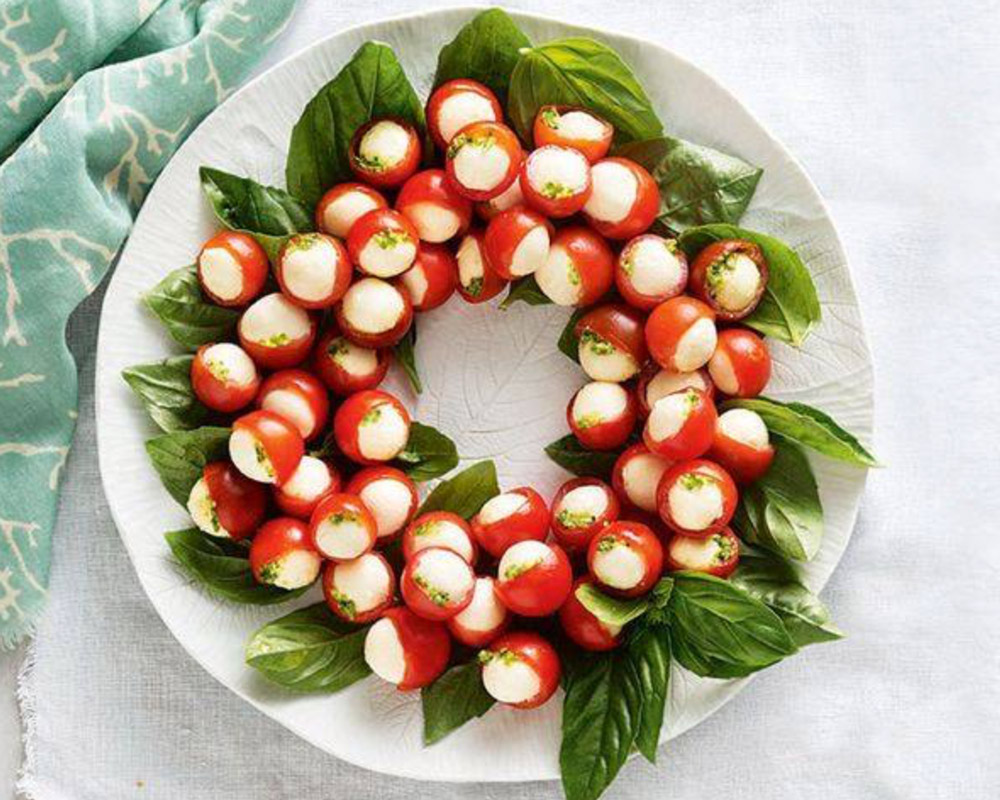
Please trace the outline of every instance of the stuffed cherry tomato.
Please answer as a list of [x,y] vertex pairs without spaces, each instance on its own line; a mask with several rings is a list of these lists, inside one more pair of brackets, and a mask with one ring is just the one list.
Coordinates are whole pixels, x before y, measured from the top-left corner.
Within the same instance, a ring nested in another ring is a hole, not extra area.
[[306,524],[300,520],[286,517],[278,517],[263,524],[254,535],[249,552],[249,561],[252,573],[257,582],[288,590],[298,589],[312,584],[319,575],[322,562],[321,556],[311,545]]
[[477,551],[470,526],[463,518],[451,512],[443,511],[433,511],[421,515],[408,526],[403,536],[402,545],[405,560],[409,561],[414,555],[422,550],[433,547],[451,550],[460,556],[471,565],[475,563]]
[[768,279],[768,267],[762,252],[757,245],[745,240],[722,240],[705,247],[696,257],[691,266],[688,290],[713,308],[719,319],[727,322],[742,319],[754,311],[763,296]]
[[545,263],[548,257],[553,228],[546,218],[534,211],[523,207],[515,207],[498,215],[491,220],[486,230],[484,242],[488,263],[504,280],[513,280],[533,273]]
[[691,372],[681,373],[663,369],[654,362],[650,362],[640,375],[636,392],[641,417],[647,417],[657,401],[669,395],[691,388],[704,392],[709,399],[714,401],[715,387],[710,378],[707,369],[703,368]]
[[347,246],[351,259],[361,273],[380,278],[387,278],[402,274],[411,267],[418,255],[419,239],[416,228],[405,216],[391,209],[383,208],[369,212],[355,222],[347,239]]
[[328,495],[340,492],[341,484],[340,474],[335,467],[320,459],[307,455],[302,457],[297,468],[290,478],[280,487],[275,487],[273,494],[276,504],[286,515],[308,520],[319,503]]
[[395,206],[397,210],[410,220],[418,232],[420,239],[425,242],[440,243],[447,241],[467,230],[471,222],[473,208],[470,200],[458,193],[448,181],[444,169],[428,169],[415,174],[400,190]]
[[470,522],[475,542],[494,558],[500,558],[510,546],[520,541],[531,540],[544,541],[549,528],[550,514],[544,500],[536,491],[528,487],[520,487],[503,493],[488,500]]
[[533,139],[535,147],[539,148],[548,145],[556,145],[573,148],[581,152],[591,164],[605,157],[610,148],[614,133],[613,127],[606,121],[586,110],[570,106],[558,106],[548,105],[540,108],[535,118],[533,128]]
[[714,313],[709,306],[694,298],[679,296],[663,302],[652,311],[645,324],[645,338],[650,355],[662,368],[678,372],[691,372],[707,364],[716,348],[717,336]]
[[705,573],[722,578],[728,578],[738,565],[740,549],[739,540],[728,527],[707,537],[693,537],[675,533],[666,544],[666,563],[669,571],[692,571]]
[[418,169],[422,153],[420,137],[412,125],[400,119],[375,119],[360,127],[353,136],[349,152],[350,166],[358,180],[378,188],[394,188],[400,186]]
[[369,348],[389,347],[400,341],[409,329],[413,318],[413,309],[407,292],[396,285],[378,278],[368,277],[352,283],[341,302],[334,307],[334,316],[343,335],[358,346]]
[[702,391],[692,388],[660,398],[653,407],[646,421],[643,432],[643,441],[652,452],[675,461],[688,460],[703,455],[712,444],[717,418],[716,406]]
[[464,236],[457,251],[458,291],[468,303],[482,303],[498,295],[509,282],[494,271],[487,260],[484,243],[484,232],[480,230],[473,230]]
[[339,240],[321,233],[305,233],[291,236],[279,252],[276,276],[283,293],[296,304],[307,309],[323,309],[333,306],[346,292],[352,278],[352,267],[346,250]]
[[209,300],[218,305],[228,307],[244,306],[259,295],[265,284],[269,273],[269,261],[261,245],[250,235],[235,231],[223,231],[205,242],[197,259],[197,272],[200,287]]
[[425,243],[421,247],[413,266],[401,276],[400,281],[403,287],[408,292],[414,311],[425,312],[439,307],[447,301],[456,290],[458,279],[458,271],[456,259],[449,248],[444,245]]
[[604,239],[590,229],[582,226],[565,227],[557,232],[551,243],[546,260],[535,273],[536,282],[548,298],[558,305],[584,307],[596,303],[613,285],[614,255]]
[[637,375],[648,357],[644,335],[643,316],[636,310],[623,305],[605,305],[592,310],[580,318],[575,328],[578,344],[578,359],[584,371],[591,379],[621,383]]
[[275,413],[294,425],[306,441],[315,437],[325,428],[329,414],[329,399],[325,385],[311,373],[297,368],[273,373],[263,383],[257,398],[257,407]]
[[335,561],[348,561],[359,557],[373,548],[377,537],[377,525],[371,513],[359,497],[345,493],[334,493],[325,496],[316,507],[309,520],[309,531],[314,548],[325,558]]
[[204,467],[202,475],[191,489],[187,503],[187,508],[194,522],[199,529],[213,536],[238,540],[253,534],[265,517],[267,506],[267,491],[264,486],[245,477],[229,461],[210,462]]
[[228,343],[201,345],[192,361],[190,371],[191,386],[195,395],[204,405],[213,410],[225,413],[237,411],[248,405],[256,395],[260,385],[260,379],[254,362],[239,345]]
[[374,389],[383,381],[390,365],[391,357],[387,349],[374,349],[357,345],[341,334],[337,327],[332,327],[318,340],[313,359],[313,369],[333,393],[341,397],[369,389]]
[[482,121],[471,123],[460,130],[451,140],[445,153],[445,166],[447,179],[454,190],[471,201],[486,201],[503,193],[518,177],[523,155],[519,141],[515,133],[503,123]]
[[657,490],[658,511],[663,522],[673,531],[684,535],[705,537],[720,531],[728,525],[734,514],[738,498],[738,493],[735,483],[728,473],[718,465],[708,460],[698,459],[677,464],[663,476]]
[[380,543],[391,540],[406,527],[417,510],[419,499],[416,485],[406,474],[396,468],[383,466],[373,466],[361,470],[353,476],[346,488],[347,493],[358,495],[376,520],[377,538]]
[[740,328],[733,328],[721,332],[718,336],[718,343],[708,364],[708,369],[714,383],[721,392],[734,397],[747,398],[755,397],[763,391],[771,376],[771,358],[766,345],[761,337],[749,330]]
[[639,164],[625,158],[605,158],[593,165],[591,173],[592,191],[582,211],[590,225],[602,235],[610,239],[622,240],[631,238],[646,231],[654,221],[659,210],[660,195],[657,185],[650,174]]
[[404,606],[396,606],[383,612],[380,619],[373,624],[366,635],[364,646],[364,657],[367,664],[376,675],[403,691],[421,688],[434,682],[446,669],[451,654],[451,644],[447,629],[442,623],[423,619]]
[[650,451],[645,444],[639,442],[626,449],[616,460],[612,473],[612,484],[622,501],[644,512],[655,514],[657,510],[656,492],[659,482],[663,475],[672,465],[671,461]]
[[647,312],[661,303],[684,292],[688,279],[688,265],[684,253],[680,250],[676,239],[668,239],[652,234],[643,234],[629,241],[618,255],[615,271],[615,282],[619,291],[628,304]]
[[597,478],[582,477],[569,480],[559,489],[552,502],[551,513],[551,530],[558,543],[570,554],[584,551],[594,536],[618,518],[620,508],[618,499],[611,487]]
[[501,194],[489,200],[481,202],[475,204],[475,211],[480,218],[487,223],[501,213],[517,206],[524,205],[525,201],[519,177]]
[[476,81],[465,79],[457,79],[446,82],[433,91],[427,103],[426,114],[428,128],[434,142],[440,149],[445,150],[456,134],[468,125],[477,122],[498,122],[503,120],[502,108],[495,94],[487,87]]
[[646,594],[661,576],[663,565],[663,550],[660,540],[649,526],[635,522],[619,521],[609,526],[591,541],[587,554],[587,562],[589,573],[600,587],[615,595],[628,598]]
[[583,649],[591,651],[606,651],[618,647],[622,640],[620,626],[613,626],[602,622],[585,607],[575,595],[580,586],[593,585],[593,580],[585,575],[577,580],[571,593],[559,611],[559,617],[561,625],[568,638]]
[[469,563],[454,551],[444,548],[432,547],[418,551],[407,562],[402,574],[400,584],[403,601],[417,615],[429,620],[442,621],[453,617],[471,602],[475,584],[475,575]]
[[554,694],[559,685],[561,674],[561,666],[557,651],[543,638],[534,632],[512,632],[503,635],[492,642],[487,649],[480,651],[479,660],[482,666],[482,680],[487,693],[497,701],[519,709],[531,709],[541,706]]
[[733,408],[719,415],[711,448],[708,453],[708,458],[722,466],[738,484],[751,483],[763,476],[768,470],[774,457],[775,450],[769,439],[768,429],[760,415],[749,409]]
[[590,450],[612,450],[623,444],[629,437],[634,429],[637,418],[636,402],[632,393],[617,383],[594,381],[581,388],[571,400],[567,408],[567,418],[569,426],[581,445]]
[[541,617],[554,613],[562,604],[572,590],[572,569],[567,555],[559,545],[533,540],[527,540],[511,545],[500,559],[495,587],[499,599],[514,614],[529,617]]
[[582,210],[590,196],[592,190],[590,165],[587,159],[579,150],[556,145],[547,145],[532,151],[525,159],[520,172],[520,183],[524,198],[529,206],[550,218],[566,218]]
[[403,405],[393,395],[377,390],[369,390],[352,395],[343,402],[336,412],[334,420],[334,435],[338,448],[346,457],[359,464],[374,465],[394,459],[406,447],[410,430],[410,417]]
[[233,424],[228,446],[230,457],[236,468],[248,478],[263,483],[282,485],[293,476],[304,454],[304,442],[297,428],[282,417],[269,411],[258,410],[239,417]]
[[307,357],[315,338],[315,323],[307,312],[280,293],[273,293],[260,298],[243,313],[238,324],[238,335],[240,343],[258,366],[267,369],[281,369],[298,365]]
[[498,637],[507,627],[511,618],[510,612],[500,601],[495,592],[495,580],[488,576],[477,577],[470,603],[460,612],[446,621],[447,628],[455,640],[469,647],[483,647]]
[[359,624],[370,622],[378,617],[393,604],[396,585],[396,579],[391,567],[381,554],[370,552],[346,562],[328,562],[323,572],[322,585],[325,601],[332,612],[346,621]]
[[388,208],[388,203],[382,194],[369,186],[359,183],[349,182],[336,185],[323,196],[316,209],[316,225],[323,232],[343,240],[347,239],[350,231],[356,221],[369,212],[378,209]]

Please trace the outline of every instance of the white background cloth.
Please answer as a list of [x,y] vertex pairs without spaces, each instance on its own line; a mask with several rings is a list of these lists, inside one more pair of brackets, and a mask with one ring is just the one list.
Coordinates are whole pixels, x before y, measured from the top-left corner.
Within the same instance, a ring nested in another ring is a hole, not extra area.
[[[509,5],[651,38],[693,60],[727,85],[802,161],[828,201],[848,252],[876,363],[877,416],[875,449],[888,468],[872,473],[853,542],[824,595],[849,638],[838,644],[813,647],[759,677],[742,695],[696,729],[663,748],[659,767],[630,763],[606,798],[944,798],[960,800],[996,797],[1000,788],[1000,487],[1000,376],[1000,49],[1000,4],[977,0],[950,3],[871,0],[828,2],[552,0]],[[90,300],[75,316],[69,334],[81,371],[80,425],[64,485],[54,554],[50,604],[34,645],[34,667],[23,686],[34,708],[27,787],[43,800],[314,798],[558,798],[557,784],[470,786],[423,784],[376,775],[324,756],[229,693],[188,658],[159,621],[138,585],[102,498],[95,454],[92,391],[98,302]],[[432,5],[412,0],[301,0],[301,8],[263,67],[342,26]],[[0,715],[0,746],[15,753],[17,730]],[[0,655],[8,673],[16,659]]]

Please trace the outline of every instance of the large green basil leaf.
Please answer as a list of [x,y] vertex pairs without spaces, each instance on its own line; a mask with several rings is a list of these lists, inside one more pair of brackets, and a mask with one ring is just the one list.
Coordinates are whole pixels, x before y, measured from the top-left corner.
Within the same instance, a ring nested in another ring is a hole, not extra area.
[[160,362],[132,366],[122,371],[122,377],[140,399],[153,421],[165,432],[194,429],[203,424],[210,412],[195,396],[191,385],[190,372],[193,356],[188,355],[168,358]]
[[421,482],[446,474],[458,465],[459,459],[456,447],[453,441],[435,428],[414,421],[411,425],[409,439],[405,448],[397,457],[397,461],[401,462],[401,467],[414,481]]
[[669,137],[662,137],[625,145],[617,154],[637,162],[651,173],[660,190],[660,208],[657,219],[662,232],[678,232],[690,227],[712,223],[737,223],[745,212],[764,170],[740,159],[705,146]]
[[547,43],[521,52],[511,77],[508,114],[514,127],[525,142],[531,142],[533,122],[540,107],[548,104],[580,106],[591,110],[614,126],[616,145],[656,138],[662,134],[662,124],[653,109],[649,98],[631,70],[614,50],[602,43],[584,37],[571,37]]
[[763,397],[748,399],[735,399],[727,401],[719,408],[723,411],[732,408],[743,408],[751,410],[760,415],[769,430],[831,458],[859,466],[878,466],[877,460],[860,442],[857,438],[837,424],[829,415],[808,405],[796,402],[784,403]]
[[655,762],[669,689],[671,655],[670,628],[663,624],[642,629],[632,636],[627,645],[629,655],[635,665],[641,688],[642,700],[640,720],[636,731],[635,746],[649,762]]
[[517,26],[505,11],[499,8],[492,8],[478,14],[460,30],[454,39],[440,51],[434,82],[435,88],[448,81],[462,78],[476,80],[492,90],[502,105],[506,104],[510,80],[521,49],[531,46],[531,42]]
[[674,585],[670,605],[674,655],[684,667],[702,676],[727,678],[745,675],[771,665],[796,651],[796,647],[785,629],[781,619],[763,603],[727,581],[701,573],[682,572],[674,574]]
[[200,477],[206,464],[228,457],[229,428],[207,426],[188,431],[175,431],[158,436],[146,442],[146,450],[166,489],[177,502],[186,507],[191,490]]
[[211,593],[224,599],[241,604],[266,605],[279,603],[301,595],[308,587],[290,591],[258,583],[253,576],[248,557],[248,548],[230,540],[213,537],[196,528],[165,533],[167,542],[174,556],[187,574]]
[[610,477],[615,462],[624,448],[610,451],[597,451],[584,448],[573,434],[569,434],[551,443],[545,447],[545,452],[550,459],[568,471],[580,477],[596,477],[606,480]]
[[592,584],[586,583],[576,587],[575,594],[578,601],[589,611],[603,623],[610,626],[622,627],[646,613],[650,606],[650,598],[646,596],[626,599],[616,598],[602,592]]
[[493,461],[487,460],[472,465],[449,479],[438,484],[420,507],[418,515],[433,511],[449,511],[470,520],[488,500],[500,493],[495,465]]
[[417,366],[415,349],[417,336],[416,325],[414,321],[406,334],[393,348],[393,355],[404,371],[414,392],[419,395],[423,389]]
[[191,265],[173,271],[143,297],[143,302],[165,325],[172,338],[179,344],[192,351],[204,344],[218,342],[231,337],[241,313],[237,310],[218,306],[205,301],[200,290],[196,266]]
[[504,311],[516,302],[524,302],[531,306],[547,305],[553,303],[542,291],[533,275],[528,275],[511,283],[507,294],[498,307]]
[[246,663],[259,671],[269,680],[291,690],[302,692],[337,692],[366,677],[371,672],[364,659],[364,642],[368,626],[360,626],[343,621],[331,612],[325,603],[317,603],[289,614],[266,624],[253,634],[246,647],[245,656]]
[[203,166],[199,171],[202,188],[216,216],[226,227],[251,233],[279,236],[315,230],[314,220],[308,208],[298,199],[282,189],[260,184],[255,181],[212,168]]
[[767,235],[725,224],[712,224],[685,230],[679,237],[680,244],[689,259],[693,259],[704,247],[716,241],[727,239],[742,239],[752,241],[760,247],[768,263],[769,277],[764,295],[756,309],[742,323],[764,334],[783,340],[799,347],[821,319],[821,310],[815,287],[809,272],[795,251],[779,240]]
[[358,128],[373,118],[396,117],[407,120],[420,130],[424,130],[424,114],[422,105],[391,48],[384,43],[366,42],[356,52],[348,63],[307,105],[292,131],[286,167],[286,184],[290,192],[310,207],[315,206],[325,191],[336,183],[350,178],[349,147],[351,139]]
[[481,676],[481,668],[477,660],[452,667],[430,685],[421,690],[424,725],[423,736],[425,746],[434,744],[467,722],[484,714],[494,705],[495,701],[484,688]]

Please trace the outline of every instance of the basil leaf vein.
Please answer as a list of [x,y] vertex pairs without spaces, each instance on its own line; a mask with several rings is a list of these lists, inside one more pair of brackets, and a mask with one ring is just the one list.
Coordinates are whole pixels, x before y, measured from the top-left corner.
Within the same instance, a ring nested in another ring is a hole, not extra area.
[[484,688],[481,676],[481,668],[477,660],[452,667],[430,685],[421,689],[421,697],[424,723],[423,738],[426,745],[434,744],[467,722],[483,715],[494,705],[495,701]]
[[469,520],[476,514],[488,500],[500,493],[495,465],[493,461],[487,460],[472,465],[449,479],[438,484],[424,501],[417,513],[418,516],[431,511],[449,511]]
[[446,474],[458,465],[459,459],[455,444],[450,438],[431,426],[418,422],[412,422],[410,429],[410,435],[406,447],[397,457],[397,461],[401,462],[401,467],[414,481],[421,482]]
[[146,450],[166,489],[177,502],[185,508],[192,488],[202,476],[205,465],[211,462],[228,458],[228,443],[231,430],[225,427],[204,426],[190,431],[184,430],[174,431],[152,438],[146,442]]
[[143,297],[143,302],[165,325],[170,335],[177,343],[193,351],[202,345],[228,339],[234,331],[240,315],[238,310],[222,307],[206,302],[202,296],[195,265],[175,269]]
[[187,355],[168,358],[160,362],[132,366],[122,371],[122,377],[139,398],[152,419],[164,432],[195,429],[204,423],[210,412],[195,396],[191,385],[190,372],[193,356]]

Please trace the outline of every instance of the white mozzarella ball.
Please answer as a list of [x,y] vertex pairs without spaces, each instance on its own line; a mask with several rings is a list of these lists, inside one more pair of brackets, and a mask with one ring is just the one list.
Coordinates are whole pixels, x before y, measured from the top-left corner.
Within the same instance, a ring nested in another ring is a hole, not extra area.
[[519,178],[514,180],[512,184],[499,195],[485,202],[485,206],[496,213],[500,213],[516,206],[524,203],[524,198]]
[[500,580],[511,580],[519,576],[548,559],[552,552],[549,546],[543,542],[535,540],[524,540],[511,545],[503,554],[500,560],[497,573]]
[[434,202],[418,202],[407,206],[403,211],[405,215],[416,228],[420,239],[432,243],[441,243],[450,239],[458,233],[462,224],[461,217],[452,210]]
[[580,194],[586,187],[590,172],[590,166],[583,154],[571,148],[555,146],[547,146],[534,151],[527,160],[526,173],[528,180],[535,191],[547,198],[556,199]]
[[429,594],[437,595],[446,603],[460,600],[468,595],[473,587],[475,578],[466,560],[451,550],[439,548],[424,550],[413,570],[414,581]]
[[317,236],[304,235],[293,241],[293,246],[285,250],[281,262],[282,279],[288,292],[295,297],[305,302],[318,302],[328,297],[333,289],[339,273],[344,267],[340,262],[340,253],[327,239]]
[[543,225],[538,225],[526,233],[515,247],[510,268],[510,274],[517,276],[524,276],[533,273],[544,264],[548,256],[550,245],[550,238],[548,229]]
[[363,614],[383,604],[388,598],[392,588],[392,577],[383,560],[374,554],[367,553],[353,560],[337,564],[334,569],[331,582],[338,596],[338,602],[348,601],[356,614]]
[[311,406],[301,394],[290,389],[275,389],[266,394],[261,403],[261,408],[273,412],[295,426],[304,438],[313,432],[317,421]]
[[728,257],[716,283],[711,285],[716,302],[727,311],[739,311],[747,307],[753,300],[759,287],[761,278],[757,265],[750,257],[742,253],[737,253]]
[[363,488],[359,495],[365,505],[375,518],[377,527],[377,536],[381,538],[390,537],[397,533],[406,523],[409,517],[413,502],[413,497],[408,487],[400,481],[392,478],[381,478],[370,482]]
[[684,391],[689,388],[695,388],[706,392],[710,388],[702,373],[697,371],[684,373],[680,373],[662,369],[646,384],[645,397],[647,406],[652,409],[659,400],[669,395]]
[[512,492],[498,494],[486,502],[478,513],[478,520],[485,525],[491,525],[518,513],[528,505],[529,501],[524,495]]
[[200,272],[201,278],[207,290],[221,300],[226,301],[232,301],[240,295],[244,287],[243,271],[238,260],[232,255],[228,249],[221,247],[212,247],[204,250],[199,258]]
[[630,248],[624,265],[630,282],[636,291],[646,296],[661,296],[681,288],[684,275],[683,266],[675,253],[668,247],[666,242],[658,237],[641,237]]
[[477,281],[481,282],[485,273],[485,268],[482,251],[476,237],[468,235],[462,239],[456,255],[460,284],[468,291]]
[[368,530],[356,514],[345,513],[341,515],[331,514],[318,523],[315,529],[315,543],[318,550],[326,557],[341,560],[356,559],[368,549],[370,542]]
[[649,432],[655,441],[661,442],[675,436],[683,427],[690,415],[694,405],[697,401],[696,395],[685,392],[679,392],[667,396],[658,400],[651,410],[647,423]]
[[323,460],[310,456],[304,455],[292,475],[280,488],[283,493],[307,502],[314,500],[328,491],[332,484],[332,480],[329,468]]
[[270,583],[277,587],[289,590],[297,589],[311,584],[317,579],[321,565],[321,559],[318,554],[310,550],[296,549],[287,553],[276,562],[268,566],[268,570],[271,577]]
[[582,335],[578,348],[578,356],[582,369],[592,380],[618,383],[628,380],[639,372],[640,366],[632,355],[615,347],[612,343],[588,331]]
[[262,443],[248,429],[236,428],[229,438],[229,452],[231,460],[241,473],[252,480],[263,483],[273,484],[276,480],[275,470]]
[[626,494],[630,502],[639,508],[648,512],[655,512],[657,508],[657,490],[660,480],[672,463],[668,460],[654,453],[645,453],[630,458],[623,467],[622,474],[622,479]]
[[403,681],[406,673],[406,654],[394,622],[386,617],[374,622],[367,634],[364,643],[364,654],[365,662],[376,675],[389,683],[398,684]]
[[311,329],[310,318],[305,310],[295,305],[283,295],[278,292],[261,297],[246,310],[240,320],[240,330],[246,339],[267,346],[276,346],[307,337]]
[[468,606],[452,619],[456,624],[467,630],[478,633],[489,632],[497,629],[506,619],[507,611],[495,593],[493,578],[479,576],[476,580],[471,601]]
[[716,348],[717,340],[717,333],[714,321],[708,318],[701,318],[688,328],[678,341],[674,357],[674,365],[679,372],[691,372],[703,366],[708,362]]
[[583,210],[591,217],[602,222],[617,223],[625,219],[635,204],[639,187],[638,180],[631,170],[619,162],[603,161],[592,166],[592,192]]
[[670,544],[670,555],[687,569],[698,570],[706,570],[716,565],[716,558],[719,548],[713,537],[704,538],[681,536],[673,539]]
[[218,343],[210,346],[203,351],[202,359],[211,374],[219,381],[234,384],[238,386],[245,387],[253,383],[258,377],[255,364],[246,352],[237,345],[229,343]]
[[497,121],[493,105],[489,99],[476,92],[464,91],[452,94],[443,101],[438,111],[437,124],[438,130],[445,143],[449,143],[459,130],[472,123],[482,121]]
[[419,306],[424,302],[429,286],[426,272],[424,268],[421,264],[416,264],[403,274],[401,280],[409,295],[414,306]]
[[422,524],[416,529],[413,541],[414,553],[432,547],[444,548],[454,551],[466,561],[471,564],[474,556],[473,544],[468,533],[453,522],[445,519],[435,519]]
[[608,495],[604,488],[594,485],[587,485],[574,488],[563,497],[554,512],[557,520],[566,527],[585,527],[591,525],[607,510],[608,502]]
[[593,141],[601,139],[604,135],[606,128],[604,123],[585,111],[571,110],[559,116],[557,129],[563,137],[570,140]]
[[394,166],[404,159],[410,144],[410,134],[404,127],[391,120],[381,120],[374,125],[363,135],[358,147],[358,153],[364,166],[370,165],[377,169],[388,169]]
[[[612,546],[604,547],[602,541],[598,546],[591,565],[595,577],[602,583],[611,588],[622,590],[629,590],[640,584],[645,575],[646,566],[642,556],[634,550],[626,545],[615,542]],[[608,541],[615,541],[609,537]]]
[[342,301],[342,312],[350,325],[357,330],[367,334],[379,334],[391,330],[399,321],[405,312],[405,303],[398,290],[393,286],[378,278],[365,278],[356,282],[349,288]]
[[379,365],[377,351],[354,344],[344,337],[339,337],[332,342],[328,351],[336,364],[350,375],[358,377],[370,375],[376,371]]
[[381,278],[393,277],[406,271],[413,263],[417,254],[417,244],[407,234],[394,230],[379,232],[372,236],[361,250],[358,258],[360,267],[368,274]]
[[192,488],[187,503],[187,508],[196,526],[205,533],[222,538],[228,538],[232,535],[220,524],[217,514],[216,505],[210,494],[207,483],[204,478],[200,478]]
[[561,245],[550,246],[546,260],[535,272],[535,278],[541,290],[555,304],[565,306],[574,306],[579,302],[583,292],[581,276],[566,248]]
[[769,443],[768,429],[759,414],[749,409],[735,408],[721,414],[718,419],[718,427],[721,433],[728,438],[758,450],[766,448]]
[[328,233],[342,239],[347,237],[352,226],[361,216],[379,207],[379,203],[368,193],[355,190],[349,190],[340,195],[326,206],[323,213],[323,226]]
[[358,447],[362,457],[375,461],[389,461],[403,450],[407,442],[409,434],[409,426],[406,420],[395,406],[390,403],[384,403],[375,407],[371,418],[365,417],[358,429]]
[[724,504],[721,489],[716,481],[696,473],[689,473],[680,477],[669,490],[668,495],[670,514],[676,524],[685,530],[698,531],[709,527],[723,514]]
[[483,667],[482,674],[484,688],[496,700],[503,703],[516,704],[530,700],[539,694],[541,687],[541,681],[535,670],[528,664],[512,654],[501,652],[493,655]]
[[628,401],[627,391],[617,383],[594,381],[584,386],[575,396],[572,407],[572,416],[577,425],[582,428],[592,427],[603,422],[616,419],[626,412]]
[[708,368],[712,381],[723,394],[737,395],[740,389],[739,382],[728,353],[722,348],[718,348],[712,356]]
[[474,191],[490,191],[502,183],[510,167],[510,158],[506,150],[487,140],[485,143],[471,142],[459,148],[453,159],[454,177],[461,186]]

